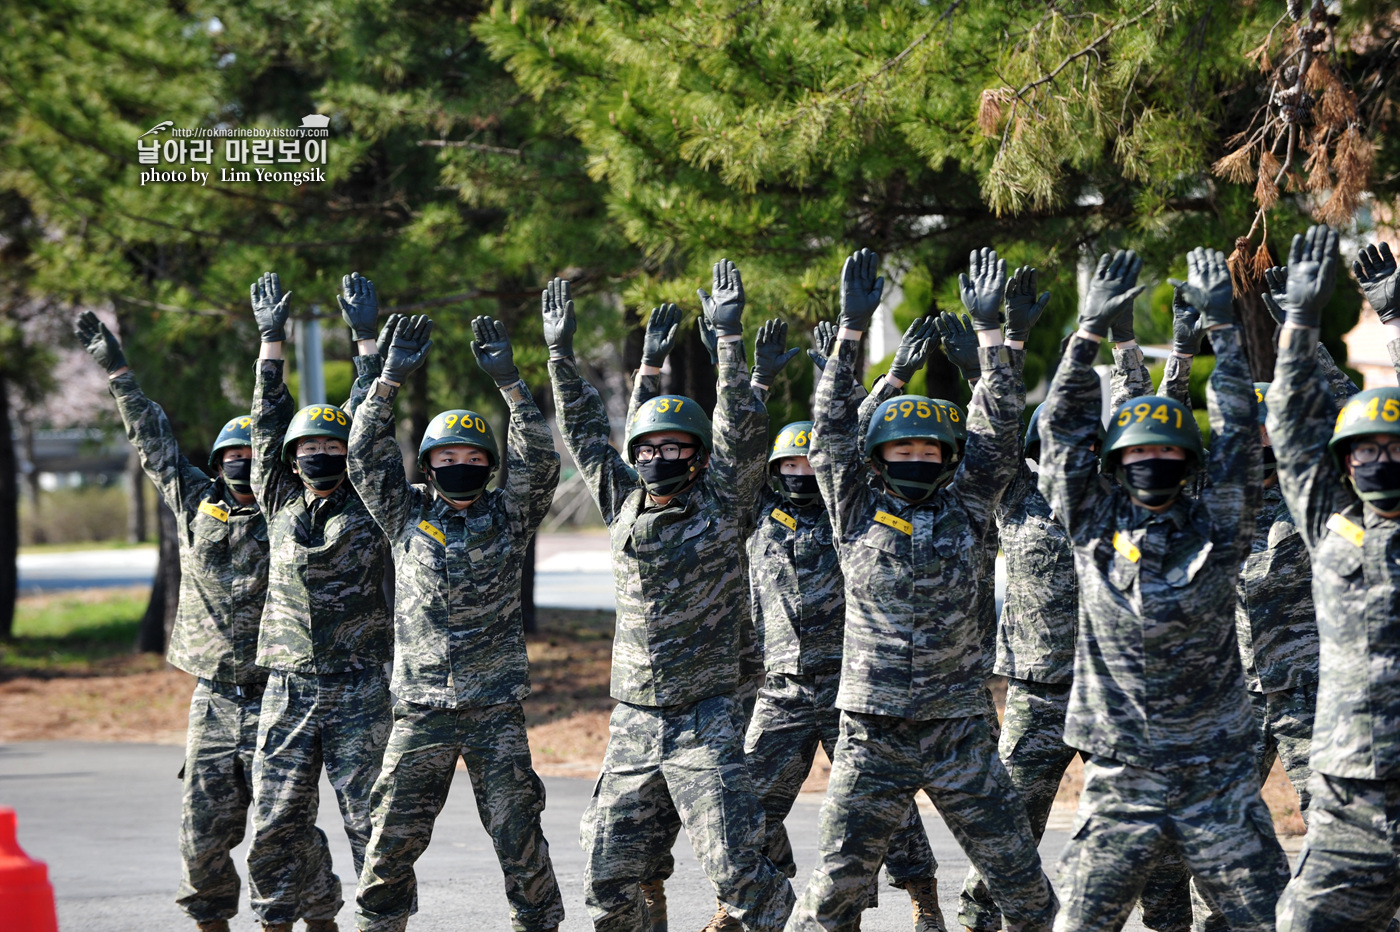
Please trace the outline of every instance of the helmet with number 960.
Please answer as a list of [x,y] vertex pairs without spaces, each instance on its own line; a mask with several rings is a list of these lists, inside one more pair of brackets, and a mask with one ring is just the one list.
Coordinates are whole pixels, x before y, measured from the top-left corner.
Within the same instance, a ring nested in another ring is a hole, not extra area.
[[1355,440],[1359,437],[1375,434],[1400,435],[1400,387],[1383,387],[1363,391],[1351,397],[1339,411],[1335,424],[1334,433],[1329,442],[1329,451],[1335,466],[1344,477],[1347,473],[1344,460]]
[[1189,453],[1194,460],[1190,468],[1198,468],[1204,463],[1204,450],[1198,427],[1192,413],[1176,400],[1161,396],[1142,396],[1130,400],[1119,407],[1110,419],[1106,438],[1100,454],[1103,471],[1110,474],[1125,448],[1133,446],[1167,445],[1180,447]]
[[289,463],[295,458],[297,441],[314,437],[337,439],[348,443],[351,420],[344,410],[335,405],[323,404],[305,407],[294,415],[284,436],[282,455],[284,461]]
[[873,458],[879,445],[896,440],[923,439],[938,442],[943,448],[944,462],[949,460],[957,449],[957,437],[948,412],[939,402],[925,396],[915,395],[900,395],[887,400],[877,407],[867,429],[864,446],[866,458]]
[[430,422],[424,433],[418,452],[418,463],[420,470],[426,470],[428,453],[435,448],[457,445],[471,446],[485,451],[494,470],[499,461],[499,450],[497,442],[489,422],[478,413],[464,409],[452,409],[437,414]]
[[769,464],[782,458],[799,456],[806,457],[809,453],[811,434],[814,424],[809,420],[791,422],[784,426],[776,438],[768,459]]
[[229,420],[220,431],[210,452],[209,463],[210,468],[217,468],[222,460],[222,451],[231,448],[252,446],[251,429],[251,416],[243,415]]
[[698,403],[688,397],[673,395],[661,395],[648,400],[639,407],[628,431],[626,443],[628,461],[635,464],[634,448],[638,439],[645,434],[663,431],[676,431],[688,433],[696,437],[706,453],[712,452],[712,426],[710,420]]

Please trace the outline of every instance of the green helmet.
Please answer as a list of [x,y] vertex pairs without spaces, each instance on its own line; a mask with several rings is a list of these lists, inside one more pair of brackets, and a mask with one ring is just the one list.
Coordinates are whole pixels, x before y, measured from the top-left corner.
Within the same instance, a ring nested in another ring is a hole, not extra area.
[[210,468],[218,468],[222,458],[220,454],[225,449],[252,445],[251,430],[251,416],[243,415],[232,419],[226,423],[220,431],[210,452],[209,463]]
[[967,437],[967,415],[965,409],[955,403],[945,399],[931,399],[945,410],[954,436],[956,440],[957,452],[960,456],[965,448]]
[[811,434],[814,424],[810,419],[788,423],[778,434],[768,458],[770,464],[779,459],[796,456],[808,456]]
[[944,448],[945,461],[955,453],[958,444],[957,435],[951,421],[951,415],[940,402],[921,395],[900,395],[886,400],[877,407],[867,429],[864,446],[867,458],[873,458],[879,445],[890,441],[908,439],[924,439],[939,442]]
[[[1351,397],[1339,411],[1333,436],[1329,442],[1329,450],[1335,466],[1343,476],[1347,475],[1344,460],[1354,440],[1359,437],[1374,434],[1400,435],[1400,387],[1383,387],[1363,391]],[[1366,501],[1392,498],[1397,493],[1390,491],[1361,493],[1357,493]]]
[[1124,448],[1141,445],[1169,445],[1181,447],[1195,459],[1188,468],[1199,468],[1204,461],[1204,451],[1198,427],[1192,413],[1176,400],[1160,396],[1142,396],[1128,400],[1113,413],[1100,454],[1103,471],[1111,474]]
[[282,447],[282,455],[284,462],[290,463],[295,456],[295,445],[298,440],[314,437],[323,437],[337,439],[348,443],[351,419],[345,411],[334,405],[324,404],[305,407],[295,414],[284,436]]
[[791,422],[784,426],[776,438],[768,459],[770,467],[769,483],[776,493],[801,508],[820,502],[820,493],[815,487],[815,476],[780,476],[773,464],[781,459],[795,457],[807,457],[810,447],[813,422],[809,420]]
[[1257,404],[1257,423],[1262,426],[1266,423],[1267,409],[1266,396],[1271,383],[1265,382],[1255,382],[1253,387]]
[[475,412],[463,409],[452,409],[438,414],[431,420],[421,440],[418,455],[419,470],[425,469],[429,452],[435,448],[454,445],[465,445],[481,449],[487,453],[493,468],[499,464],[499,449],[490,424],[485,418]]
[[640,406],[629,428],[626,440],[628,462],[635,463],[633,449],[636,441],[642,435],[654,432],[671,430],[684,432],[695,436],[706,453],[712,450],[712,426],[710,420],[698,403],[687,397],[675,395],[662,395],[649,399]]

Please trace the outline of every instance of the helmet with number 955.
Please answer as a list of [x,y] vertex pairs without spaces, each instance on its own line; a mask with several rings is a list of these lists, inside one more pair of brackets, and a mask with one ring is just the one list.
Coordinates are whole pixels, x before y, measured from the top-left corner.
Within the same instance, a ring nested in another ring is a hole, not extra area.
[[428,455],[435,448],[457,445],[471,446],[486,451],[493,470],[499,463],[499,450],[497,442],[489,422],[478,413],[464,409],[453,409],[437,414],[430,422],[421,440],[418,455],[419,470],[426,470]]
[[1119,407],[1110,419],[1105,440],[1100,453],[1102,469],[1105,473],[1112,473],[1123,450],[1129,447],[1165,445],[1180,447],[1192,457],[1188,470],[1199,469],[1204,462],[1204,449],[1194,416],[1180,402],[1161,396],[1143,396],[1130,400]]
[[335,439],[348,443],[351,420],[344,410],[334,405],[324,404],[305,407],[294,415],[284,436],[282,447],[282,459],[289,464],[296,456],[296,445],[299,440],[315,437]]
[[712,450],[712,426],[710,420],[698,403],[688,397],[673,395],[661,395],[648,400],[639,407],[629,428],[626,440],[627,460],[635,464],[634,448],[639,438],[646,434],[664,431],[678,431],[694,435],[707,455]]

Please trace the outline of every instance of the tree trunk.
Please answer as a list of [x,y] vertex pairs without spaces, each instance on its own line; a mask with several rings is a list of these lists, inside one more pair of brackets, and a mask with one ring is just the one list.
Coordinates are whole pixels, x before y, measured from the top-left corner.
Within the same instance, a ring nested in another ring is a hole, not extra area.
[[9,640],[12,635],[14,613],[17,594],[17,569],[19,488],[16,459],[14,455],[12,422],[10,416],[8,383],[4,376],[0,374],[0,640]]
[[128,490],[128,512],[127,531],[128,541],[132,543],[142,543],[147,537],[145,492],[146,477],[142,468],[139,454],[133,445],[129,451],[125,478]]
[[161,501],[157,501],[159,556],[150,600],[138,630],[137,651],[149,653],[163,653],[174,625],[178,606],[181,575],[178,546],[178,530],[173,512]]
[[1277,357],[1277,349],[1274,337],[1276,323],[1257,294],[1252,292],[1243,292],[1235,295],[1235,309],[1240,328],[1243,350],[1247,358],[1254,382],[1271,382]]

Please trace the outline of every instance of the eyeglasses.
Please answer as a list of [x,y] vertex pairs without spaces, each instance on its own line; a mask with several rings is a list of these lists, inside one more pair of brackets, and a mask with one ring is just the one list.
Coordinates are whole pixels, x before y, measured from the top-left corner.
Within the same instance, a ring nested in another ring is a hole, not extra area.
[[638,444],[633,449],[635,460],[639,463],[649,462],[658,456],[665,461],[675,461],[681,458],[683,451],[693,451],[695,446],[673,443],[665,443],[660,445],[644,444]]
[[1365,441],[1354,443],[1349,454],[1356,464],[1368,464],[1376,462],[1381,458],[1381,452],[1385,452],[1387,460],[1394,463],[1400,463],[1400,438],[1383,444],[1372,441]]
[[[298,445],[296,452],[298,456],[332,453],[333,451],[330,444],[325,442],[312,441],[308,441]],[[337,444],[334,452],[345,452]]]

